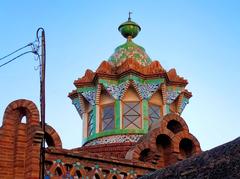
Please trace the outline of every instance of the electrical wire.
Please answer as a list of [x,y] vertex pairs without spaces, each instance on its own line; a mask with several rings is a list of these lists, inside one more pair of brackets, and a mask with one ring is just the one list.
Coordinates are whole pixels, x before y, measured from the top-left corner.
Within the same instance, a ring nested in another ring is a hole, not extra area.
[[0,65],[0,68],[15,60],[20,57],[28,53],[33,53],[33,51],[29,51],[25,52],[8,61]]
[[21,50],[27,47],[32,46],[34,42],[32,42],[20,48],[5,56],[1,58],[0,57],[0,61],[8,57]]
[[[38,51],[40,47],[39,42],[40,44],[39,39],[40,37],[41,39],[41,35],[39,38],[38,36],[38,39],[18,49],[9,54],[4,56],[5,57],[0,58],[0,61],[3,60],[8,57],[25,48],[30,46],[32,49],[33,50],[29,51],[23,53],[8,61],[2,64],[0,64],[0,68],[15,60],[20,57],[26,54],[31,52],[32,53],[38,56],[37,58],[39,58],[39,56]],[[36,43],[37,41],[37,45]]]

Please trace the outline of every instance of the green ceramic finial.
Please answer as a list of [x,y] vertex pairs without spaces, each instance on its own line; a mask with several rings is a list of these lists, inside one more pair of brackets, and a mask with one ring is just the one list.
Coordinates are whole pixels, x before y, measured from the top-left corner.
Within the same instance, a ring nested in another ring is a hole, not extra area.
[[130,39],[135,38],[141,30],[141,27],[136,23],[132,21],[131,20],[131,16],[132,12],[129,12],[129,14],[128,21],[125,22],[120,25],[118,29],[125,38]]

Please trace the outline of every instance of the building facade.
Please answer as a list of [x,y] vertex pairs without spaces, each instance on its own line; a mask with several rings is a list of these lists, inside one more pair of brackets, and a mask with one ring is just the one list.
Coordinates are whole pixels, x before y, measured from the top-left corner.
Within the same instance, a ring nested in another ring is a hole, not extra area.
[[[63,149],[60,137],[53,127],[46,125],[46,131],[45,135],[47,146],[45,150],[45,178],[112,178],[116,179],[125,178],[136,178],[200,153],[201,149],[198,141],[189,131],[188,127],[181,114],[192,95],[185,87],[188,83],[186,79],[178,76],[175,69],[166,71],[158,61],[151,61],[144,48],[132,42],[142,28],[129,17],[127,21],[121,24],[118,29],[126,39],[125,43],[117,47],[114,52],[107,61],[103,61],[95,72],[87,69],[84,76],[74,81],[75,89],[68,95],[83,121],[83,146],[72,150]],[[0,145],[1,149],[0,156],[0,178],[39,178],[40,169],[39,162],[40,150],[43,133],[39,121],[39,112],[34,103],[28,100],[20,99],[9,104],[4,114],[2,127],[0,129]],[[22,124],[21,119],[26,116],[27,122]]]

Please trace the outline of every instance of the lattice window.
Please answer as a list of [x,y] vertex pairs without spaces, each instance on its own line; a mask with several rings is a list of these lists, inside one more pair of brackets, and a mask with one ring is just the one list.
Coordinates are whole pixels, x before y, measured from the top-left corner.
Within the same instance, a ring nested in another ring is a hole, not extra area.
[[113,129],[115,128],[114,111],[114,104],[109,104],[111,105],[106,105],[102,107],[102,113],[101,111],[102,119],[102,129],[103,131]]
[[160,111],[160,106],[153,104],[149,104],[149,127],[151,127],[154,122],[159,121],[161,116]]
[[140,128],[141,130],[141,107],[140,102],[123,102],[123,128]]
[[89,136],[93,134],[94,124],[93,122],[94,118],[93,110],[91,110],[88,114],[88,120],[87,125],[88,131],[87,129],[88,136]]

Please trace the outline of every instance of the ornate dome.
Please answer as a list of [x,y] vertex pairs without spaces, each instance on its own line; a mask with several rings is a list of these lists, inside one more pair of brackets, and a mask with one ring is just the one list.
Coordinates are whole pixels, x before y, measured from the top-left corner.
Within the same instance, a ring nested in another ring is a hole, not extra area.
[[146,53],[144,48],[132,42],[132,39],[136,37],[140,31],[141,29],[139,25],[131,20],[130,15],[129,16],[128,21],[125,22],[120,25],[118,29],[125,38],[127,38],[127,42],[117,47],[112,55],[110,56],[109,61],[110,62],[115,66],[120,66],[125,60],[129,59],[133,59],[137,61],[139,63],[144,66],[148,65],[151,63],[151,59],[149,57]]
[[151,63],[151,59],[149,57],[146,53],[144,48],[138,45],[133,42],[131,41],[133,40],[128,40],[127,42],[117,47],[114,52],[109,59],[109,62],[116,66],[120,66],[124,61],[131,58],[136,60],[139,63],[144,66],[148,65]]

